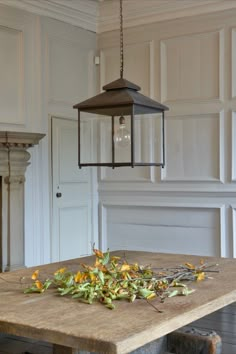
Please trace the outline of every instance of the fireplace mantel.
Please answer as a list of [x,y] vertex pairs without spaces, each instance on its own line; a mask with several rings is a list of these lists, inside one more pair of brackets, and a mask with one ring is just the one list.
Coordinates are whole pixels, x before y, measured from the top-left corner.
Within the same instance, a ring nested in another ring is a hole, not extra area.
[[24,191],[25,173],[27,166],[31,163],[29,162],[31,155],[27,150],[37,144],[46,134],[8,131],[0,131],[0,165],[1,187],[1,196],[0,200],[1,204],[1,216],[0,239],[0,271],[8,271],[24,267],[25,266],[24,257]]
[[38,144],[41,139],[45,136],[45,134],[37,133],[22,132],[6,131],[0,131],[0,146],[5,146],[8,144],[10,144],[14,146],[21,146],[26,148],[31,147]]

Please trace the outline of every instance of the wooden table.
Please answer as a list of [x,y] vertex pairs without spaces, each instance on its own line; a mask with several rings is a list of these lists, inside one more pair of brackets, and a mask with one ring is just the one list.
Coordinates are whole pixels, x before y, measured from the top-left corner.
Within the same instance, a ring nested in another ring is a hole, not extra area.
[[[99,303],[89,305],[81,303],[68,297],[59,297],[53,288],[42,294],[23,294],[24,286],[18,283],[21,276],[30,277],[34,269],[40,269],[41,274],[47,275],[52,274],[62,266],[74,271],[78,270],[81,259],[73,260],[1,274],[0,285],[0,332],[47,341],[54,344],[54,353],[76,353],[77,349],[110,354],[121,354],[130,352],[144,345],[227,305],[236,301],[236,259],[222,259],[204,257],[204,261],[219,263],[219,273],[214,273],[214,279],[194,283],[190,286],[197,289],[194,293],[188,296],[181,296],[167,299],[164,304],[160,304],[158,299],[151,301],[164,312],[159,313],[144,300],[137,300],[133,303],[122,301],[117,302],[116,310],[109,310]],[[125,255],[129,263],[137,262],[143,265],[149,264],[153,267],[167,267],[176,266],[188,262],[198,264],[201,257],[193,256],[164,254],[130,251],[115,251],[115,255]],[[86,257],[82,259],[84,263],[93,263],[94,257]]]

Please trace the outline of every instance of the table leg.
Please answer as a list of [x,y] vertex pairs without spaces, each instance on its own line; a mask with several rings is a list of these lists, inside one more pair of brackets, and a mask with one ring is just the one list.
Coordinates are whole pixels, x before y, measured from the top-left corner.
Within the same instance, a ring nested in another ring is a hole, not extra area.
[[55,344],[53,346],[53,354],[79,354],[79,350],[68,347]]
[[[129,353],[130,354],[172,354],[174,353],[167,352],[167,338],[168,337],[164,336],[145,345]],[[53,346],[53,354],[100,354],[96,352],[94,352],[82,351],[71,348],[55,344]]]

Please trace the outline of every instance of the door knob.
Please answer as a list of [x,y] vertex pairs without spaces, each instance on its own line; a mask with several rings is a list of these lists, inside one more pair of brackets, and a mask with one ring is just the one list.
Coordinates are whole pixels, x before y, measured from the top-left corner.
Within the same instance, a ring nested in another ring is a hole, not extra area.
[[57,192],[56,195],[57,198],[61,198],[62,194],[63,193]]

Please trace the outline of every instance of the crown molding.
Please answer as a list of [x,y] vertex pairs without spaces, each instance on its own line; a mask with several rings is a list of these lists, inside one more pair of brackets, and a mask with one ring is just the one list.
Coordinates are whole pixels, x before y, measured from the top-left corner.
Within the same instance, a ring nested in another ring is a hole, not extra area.
[[39,15],[41,15],[53,18],[85,29],[93,32],[97,32],[98,10],[99,2],[96,0],[42,0],[35,1],[29,0],[0,0],[0,4],[17,8]]
[[[147,0],[145,1],[141,0],[129,1],[131,0],[124,0],[123,7],[124,27],[131,27],[175,19],[197,15],[217,12],[236,8],[236,0],[179,0]],[[119,0],[100,0],[99,9],[98,33],[101,33],[119,29]]]
[[[119,29],[119,0],[39,0],[35,1],[29,0],[0,0],[0,4],[17,8],[39,15],[45,16],[62,21],[93,32],[101,33]],[[197,15],[217,12],[236,8],[236,0],[144,0],[123,0],[124,27],[131,27],[186,17]]]

